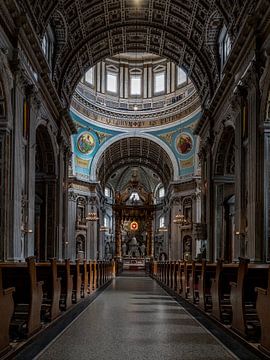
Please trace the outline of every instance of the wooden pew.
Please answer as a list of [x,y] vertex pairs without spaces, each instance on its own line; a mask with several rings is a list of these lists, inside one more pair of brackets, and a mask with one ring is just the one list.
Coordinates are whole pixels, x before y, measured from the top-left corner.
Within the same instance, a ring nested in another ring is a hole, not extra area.
[[240,260],[237,278],[237,282],[231,282],[231,293],[232,315],[232,323],[231,328],[242,336],[255,339],[258,339],[260,332],[260,325],[256,310],[256,296],[255,287],[260,287],[265,288],[267,285],[267,277],[268,265],[260,264],[249,264],[249,259],[245,259],[241,258]]
[[260,322],[261,326],[261,336],[259,348],[265,353],[269,356],[270,356],[270,310],[269,312],[270,306],[270,268],[269,266],[268,275],[268,284],[266,289],[258,287],[255,288],[257,295],[256,307]]
[[80,271],[82,274],[82,291],[81,296],[84,298],[88,294],[90,293],[89,284],[89,276],[88,265],[86,260],[83,260],[83,263],[80,264]]
[[183,295],[185,299],[189,299],[190,295],[190,280],[192,269],[192,264],[187,262],[188,261],[184,261],[184,270],[182,274],[183,278]]
[[14,309],[13,292],[14,294],[15,289],[14,287],[10,287],[6,289],[3,289],[2,280],[2,271],[0,267],[0,316],[1,320],[0,333],[0,357],[6,352],[10,349],[9,331],[10,323]]
[[90,260],[89,263],[89,288],[90,294],[93,292],[94,288],[94,265],[92,260]]
[[198,304],[201,309],[207,312],[211,310],[212,308],[211,287],[211,282],[215,275],[216,265],[217,264],[207,264],[206,260],[204,259],[202,260],[200,278],[199,277],[198,287],[199,300]]
[[173,278],[172,285],[172,289],[173,291],[177,291],[177,286],[178,276],[178,272],[179,262],[177,261],[174,262]]
[[72,301],[73,281],[73,275],[71,275],[70,270],[70,260],[66,258],[65,263],[57,263],[57,273],[60,278],[61,276],[61,290],[60,305],[60,309],[65,310],[66,310],[72,305]]
[[178,263],[177,280],[177,292],[178,294],[182,294],[183,293],[184,285],[184,262],[180,261]]
[[15,338],[29,337],[41,328],[41,320],[40,318],[43,293],[42,289],[43,281],[37,281],[37,277],[36,266],[34,257],[30,257],[26,259],[26,263],[1,263],[0,267],[2,270],[3,284],[3,288],[15,287],[15,291],[14,298],[15,308],[11,322],[11,335]]
[[54,259],[50,259],[50,263],[36,263],[37,273],[37,277],[39,281],[43,281],[43,295],[42,312],[46,318],[48,308],[48,318],[47,320],[51,321],[60,315],[60,309],[59,305],[61,292],[61,278],[57,276],[57,261],[54,257]]
[[215,277],[212,281],[211,288],[212,306],[212,310],[211,315],[218,320],[222,322],[227,324],[231,323],[232,319],[232,308],[230,300],[230,293],[231,289],[230,284],[232,282],[236,282],[237,280],[238,264],[224,264],[222,259],[217,260],[216,270]]
[[199,277],[201,270],[201,264],[196,264],[196,263],[193,259],[191,266],[191,274],[189,278],[189,284],[191,299],[194,304],[197,304],[199,301],[199,294],[198,289]]
[[80,271],[80,260],[76,258],[75,263],[70,264],[70,272],[73,277],[73,284],[72,297],[72,301],[73,303],[77,303],[81,298],[82,284],[82,274]]

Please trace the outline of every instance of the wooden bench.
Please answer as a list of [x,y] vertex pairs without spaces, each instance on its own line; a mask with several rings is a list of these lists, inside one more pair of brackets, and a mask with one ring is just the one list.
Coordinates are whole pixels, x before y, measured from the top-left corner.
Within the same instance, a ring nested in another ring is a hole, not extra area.
[[231,289],[230,284],[232,282],[237,282],[237,276],[239,264],[224,264],[222,259],[218,259],[216,266],[216,270],[215,277],[212,281],[211,287],[212,305],[212,310],[211,315],[218,320],[226,324],[230,324],[232,320],[232,308],[230,300],[230,293]]
[[232,307],[232,323],[231,328],[242,336],[249,338],[258,339],[260,335],[260,325],[256,309],[256,298],[257,294],[255,291],[255,287],[259,287],[266,288],[267,284],[267,277],[268,265],[260,264],[249,264],[249,259],[245,259],[241,258],[240,260],[237,277],[237,282],[231,282],[231,298],[230,296]]
[[267,288],[263,288],[257,287],[255,289],[257,293],[257,297],[256,306],[257,311],[261,326],[261,336],[259,348],[265,353],[269,356],[270,356],[270,268],[269,266],[268,275],[268,283]]
[[14,309],[13,292],[14,294],[15,288],[11,287],[4,289],[2,283],[2,270],[0,267],[0,316],[1,320],[0,333],[0,357],[10,349],[9,331],[10,323]]
[[82,290],[82,274],[80,271],[80,260],[76,258],[75,263],[76,264],[72,263],[70,265],[70,272],[73,277],[73,282],[72,297],[72,301],[73,303],[77,303],[81,298]]
[[207,264],[207,261],[203,258],[201,266],[201,270],[199,278],[198,287],[199,300],[198,305],[201,309],[207,312],[211,311],[212,307],[211,286],[212,279],[215,277],[216,265],[217,264]]
[[189,286],[190,290],[191,300],[194,304],[198,304],[199,300],[199,295],[198,288],[199,278],[201,271],[201,264],[196,263],[193,259],[191,266],[191,274],[189,277]]
[[70,270],[70,260],[66,259],[64,263],[57,263],[57,271],[58,277],[61,277],[61,290],[60,305],[60,309],[62,310],[66,310],[72,305],[72,301],[73,281],[73,275],[71,275]]
[[183,295],[185,299],[189,299],[190,295],[190,279],[192,271],[192,263],[188,263],[187,261],[184,261],[184,270],[182,273],[183,291]]
[[85,260],[83,260],[83,263],[80,263],[80,271],[82,274],[82,284],[81,297],[85,297],[90,293],[89,282],[89,270],[88,272],[89,267],[87,261]]
[[183,293],[184,285],[183,283],[184,279],[184,262],[180,261],[178,262],[177,277],[177,294],[181,294]]
[[37,278],[39,281],[43,281],[43,296],[42,309],[41,313],[44,320],[52,321],[53,320],[60,315],[60,309],[59,305],[61,292],[61,278],[57,276],[57,259],[51,259],[49,263],[36,263],[37,274]]
[[40,318],[43,293],[42,287],[43,283],[42,281],[37,281],[37,277],[36,266],[34,257],[30,257],[26,259],[26,263],[1,263],[0,267],[2,270],[3,288],[7,288],[14,287],[15,289],[14,299],[15,307],[10,327],[11,333],[11,337],[16,339],[28,337],[38,331],[41,327],[41,318]]

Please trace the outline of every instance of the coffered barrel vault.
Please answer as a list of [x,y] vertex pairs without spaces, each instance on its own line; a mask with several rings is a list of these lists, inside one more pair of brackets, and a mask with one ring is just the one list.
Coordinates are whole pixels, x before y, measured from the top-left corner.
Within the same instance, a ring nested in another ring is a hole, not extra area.
[[218,33],[223,23],[227,25],[232,39],[235,35],[235,28],[240,28],[242,19],[238,16],[247,4],[251,9],[254,4],[249,1],[212,1],[194,0],[190,1],[144,0],[139,1],[121,0],[90,1],[83,0],[71,1],[32,1],[28,0],[21,3],[30,16],[38,35],[42,38],[49,23],[61,24],[61,43],[59,47],[53,77],[59,93],[68,103],[78,82],[85,71],[94,64],[109,56],[123,52],[134,51],[148,52],[168,58],[185,69],[197,88],[203,103],[212,96],[219,81],[219,75],[217,57],[211,46],[213,39]]

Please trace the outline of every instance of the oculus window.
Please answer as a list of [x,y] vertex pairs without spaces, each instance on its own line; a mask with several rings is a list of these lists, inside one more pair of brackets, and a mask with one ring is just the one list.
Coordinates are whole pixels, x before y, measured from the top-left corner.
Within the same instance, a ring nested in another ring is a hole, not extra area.
[[106,87],[108,92],[110,92],[117,93],[118,81],[118,77],[117,73],[109,72],[107,74],[107,85]]
[[165,91],[165,72],[159,72],[154,74],[154,93],[161,93]]
[[141,75],[131,75],[130,80],[130,91],[131,95],[141,95],[141,83],[142,79]]

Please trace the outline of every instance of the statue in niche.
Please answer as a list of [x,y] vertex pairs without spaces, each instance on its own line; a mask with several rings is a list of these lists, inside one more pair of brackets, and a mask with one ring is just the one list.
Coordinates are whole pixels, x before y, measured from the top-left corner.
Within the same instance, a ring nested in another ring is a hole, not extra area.
[[145,255],[145,246],[143,242],[142,245],[140,247],[141,256],[144,257]]
[[123,242],[122,249],[122,256],[126,256],[127,248],[127,246],[125,242]]

